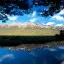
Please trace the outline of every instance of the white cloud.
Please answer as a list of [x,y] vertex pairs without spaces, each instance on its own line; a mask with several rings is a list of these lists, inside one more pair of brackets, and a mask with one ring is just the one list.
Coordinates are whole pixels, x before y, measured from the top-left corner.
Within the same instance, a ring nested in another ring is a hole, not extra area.
[[63,8],[60,12],[52,16],[52,19],[55,19],[59,21],[64,21],[64,17],[60,15],[64,15],[64,10]]
[[47,25],[55,25],[55,22],[49,22],[47,23],[45,24]]
[[63,26],[63,24],[56,24],[56,26]]
[[37,16],[36,15],[36,11],[33,11],[32,16],[33,17]]
[[59,15],[63,15],[64,13],[64,9],[62,9],[59,13]]
[[38,18],[36,18],[36,11],[33,11],[32,15],[30,15],[32,16],[28,15],[32,18],[28,21],[32,22],[36,22]]
[[28,21],[33,22],[37,21],[37,18],[33,18]]
[[14,59],[14,55],[12,54],[8,54],[4,55],[4,56],[0,58],[0,62],[1,62],[5,59],[7,58]]
[[8,14],[8,19],[10,20],[14,20],[12,21],[17,20],[18,16],[13,16],[15,15],[9,16]]
[[57,19],[55,20],[63,21],[64,19],[63,17],[58,14],[57,14],[53,16],[52,19]]

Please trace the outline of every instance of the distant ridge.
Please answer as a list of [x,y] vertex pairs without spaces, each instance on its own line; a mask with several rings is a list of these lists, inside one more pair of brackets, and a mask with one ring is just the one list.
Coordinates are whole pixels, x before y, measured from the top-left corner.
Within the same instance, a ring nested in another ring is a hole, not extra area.
[[3,28],[3,27],[8,28],[12,27],[25,28],[33,28],[31,29],[36,28],[42,28],[40,24],[36,24],[28,22],[29,23],[18,23],[6,24],[0,24],[0,27]]
[[31,22],[26,22],[28,23],[18,23],[6,24],[0,24],[0,28],[9,28],[14,27],[26,29],[24,28],[28,29],[27,28],[31,29],[38,28],[49,28],[53,27],[58,28],[63,28],[64,29],[63,27],[64,27],[64,26],[61,26],[49,25],[43,24],[45,25],[41,24],[35,24]]

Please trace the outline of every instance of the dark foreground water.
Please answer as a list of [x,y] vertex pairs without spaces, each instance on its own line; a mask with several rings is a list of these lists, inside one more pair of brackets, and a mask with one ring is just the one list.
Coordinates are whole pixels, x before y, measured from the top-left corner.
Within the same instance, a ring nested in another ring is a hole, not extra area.
[[64,64],[64,47],[56,47],[52,48],[46,48],[34,49],[29,52],[30,51],[16,50],[10,50],[7,48],[0,48],[0,64]]

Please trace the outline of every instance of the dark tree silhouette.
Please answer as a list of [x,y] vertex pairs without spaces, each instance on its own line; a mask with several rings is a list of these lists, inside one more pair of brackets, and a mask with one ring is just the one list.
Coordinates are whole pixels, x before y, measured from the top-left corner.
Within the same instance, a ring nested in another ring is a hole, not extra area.
[[51,17],[54,13],[58,13],[63,7],[64,9],[64,5],[62,4],[64,4],[63,0],[0,0],[0,20],[2,20],[2,22],[6,22],[7,19],[8,21],[7,15],[5,14],[12,15],[21,15],[25,14],[23,13],[28,14],[32,12],[32,7],[35,6],[49,6],[50,5],[49,9],[47,10],[42,11],[40,10],[39,12],[43,13],[40,15],[45,16],[51,15]]

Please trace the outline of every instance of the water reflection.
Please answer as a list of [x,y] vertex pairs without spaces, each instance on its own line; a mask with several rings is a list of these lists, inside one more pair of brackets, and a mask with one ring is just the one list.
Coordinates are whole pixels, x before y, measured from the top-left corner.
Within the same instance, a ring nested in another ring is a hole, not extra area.
[[53,47],[55,48],[52,47],[50,48],[46,48],[34,49],[29,52],[28,51],[18,50],[10,50],[7,48],[0,48],[0,64],[64,64],[64,47]]

